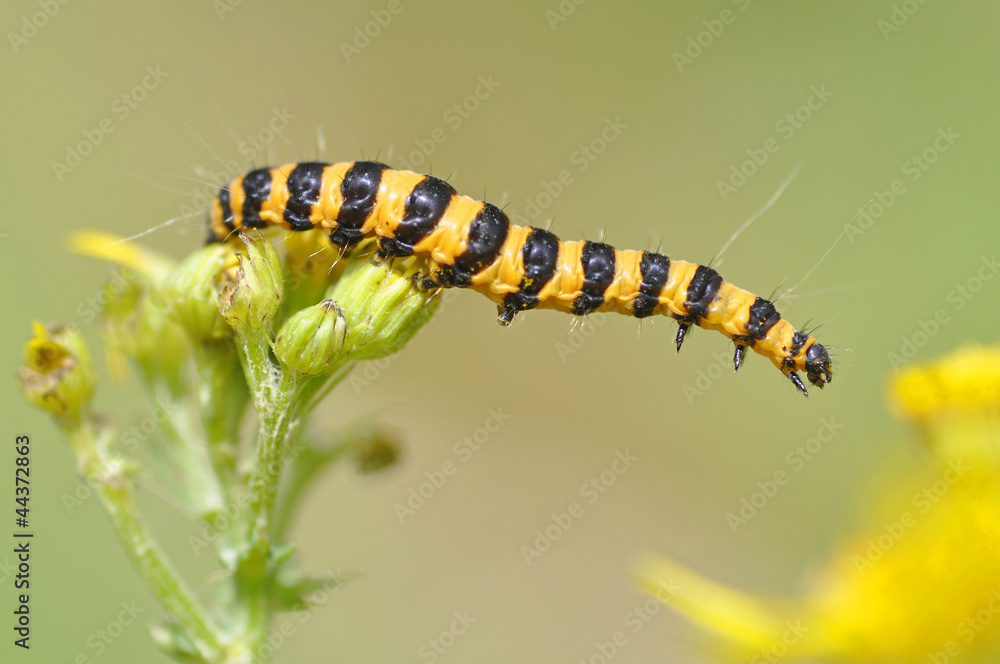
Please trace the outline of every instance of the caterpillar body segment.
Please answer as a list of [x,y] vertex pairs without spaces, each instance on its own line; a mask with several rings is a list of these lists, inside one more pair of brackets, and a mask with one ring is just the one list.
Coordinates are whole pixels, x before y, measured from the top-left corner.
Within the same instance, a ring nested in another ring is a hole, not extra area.
[[620,250],[600,242],[564,241],[545,229],[514,225],[498,207],[458,194],[451,185],[436,177],[391,168],[375,161],[338,163],[306,162],[253,170],[221,188],[209,211],[209,242],[224,241],[241,229],[275,226],[298,232],[321,227],[334,245],[348,251],[367,237],[376,239],[380,258],[415,255],[425,258],[430,268],[421,281],[423,287],[464,287],[483,293],[498,305],[498,321],[508,325],[519,311],[545,307],[578,315],[611,311],[639,318],[662,314],[678,320],[677,351],[692,325],[721,332],[735,342],[734,366],[738,371],[747,347],[768,358],[806,395],[807,391],[797,372],[805,372],[808,382],[821,388],[832,379],[831,360],[824,346],[810,335],[794,329],[768,301],[727,282],[711,267],[672,259],[656,252]]

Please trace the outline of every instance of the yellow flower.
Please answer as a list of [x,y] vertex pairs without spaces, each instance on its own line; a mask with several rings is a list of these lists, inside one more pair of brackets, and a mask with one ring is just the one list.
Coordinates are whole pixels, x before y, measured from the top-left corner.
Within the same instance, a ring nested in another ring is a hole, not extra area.
[[899,412],[917,426],[935,456],[924,474],[895,478],[872,511],[872,520],[846,539],[802,597],[782,600],[757,598],[720,586],[666,558],[649,556],[636,565],[635,576],[640,586],[652,594],[660,582],[670,578],[680,589],[669,602],[699,625],[724,640],[723,657],[731,661],[768,662],[802,660],[880,664],[982,664],[1000,662],[1000,444],[1000,347],[963,349],[939,361],[902,371],[894,377],[889,394]]
[[70,249],[76,253],[93,257],[129,268],[145,276],[155,283],[161,281],[173,267],[171,260],[113,234],[100,231],[81,231],[70,236]]

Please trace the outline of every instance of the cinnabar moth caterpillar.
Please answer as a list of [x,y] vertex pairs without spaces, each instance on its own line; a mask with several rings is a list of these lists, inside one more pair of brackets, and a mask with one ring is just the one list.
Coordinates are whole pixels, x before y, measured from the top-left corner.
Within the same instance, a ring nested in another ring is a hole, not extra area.
[[794,329],[769,302],[725,281],[712,267],[672,259],[656,252],[619,250],[601,242],[563,241],[545,229],[513,225],[499,207],[459,195],[451,185],[436,177],[390,168],[374,161],[331,164],[306,162],[253,170],[222,187],[211,205],[209,242],[224,241],[240,229],[277,226],[296,232],[322,227],[333,244],[347,251],[366,238],[376,238],[380,258],[415,255],[425,258],[430,266],[422,287],[469,287],[497,302],[500,324],[508,325],[520,310],[551,308],[581,316],[596,311],[614,311],[639,318],[662,314],[678,320],[677,351],[691,325],[722,332],[735,343],[734,366],[738,370],[747,347],[770,359],[805,395],[807,391],[797,372],[804,371],[809,382],[821,388],[832,379],[831,360],[826,348],[810,335]]

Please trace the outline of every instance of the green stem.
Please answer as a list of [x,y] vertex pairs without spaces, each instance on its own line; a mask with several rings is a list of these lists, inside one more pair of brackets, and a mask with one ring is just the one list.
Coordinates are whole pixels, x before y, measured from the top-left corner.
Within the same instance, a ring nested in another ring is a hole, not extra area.
[[310,445],[305,446],[302,452],[296,456],[289,466],[287,479],[279,496],[271,521],[271,533],[276,541],[284,541],[301,497],[314,479],[323,470],[338,460],[354,445],[353,441],[339,443],[328,450],[320,450]]
[[251,495],[247,524],[249,528],[247,541],[251,544],[267,537],[270,514],[277,494],[279,480],[284,464],[287,450],[292,438],[298,429],[302,414],[295,401],[295,377],[283,372],[282,378],[266,409],[260,412],[260,429],[254,467],[249,484]]
[[119,467],[115,466],[101,451],[107,444],[95,441],[93,424],[89,422],[77,422],[67,426],[67,432],[77,459],[79,470],[84,477],[93,478],[94,488],[128,557],[171,619],[181,627],[202,658],[208,661],[217,661],[224,648],[218,628],[195,600],[159,549],[140,516],[134,501],[129,480]]
[[324,376],[299,376],[272,361],[269,339],[263,326],[248,326],[243,334],[238,335],[241,359],[248,383],[251,387],[260,424],[255,460],[249,483],[250,501],[247,521],[249,546],[270,534],[270,522],[288,450],[300,424],[321,398],[347,375],[352,362],[344,361]]
[[187,394],[173,392],[167,384],[153,380],[152,385],[153,397],[160,408],[168,408],[175,411],[172,415],[165,417],[162,422],[163,430],[170,444],[169,451],[173,463],[178,471],[176,475],[182,484],[183,494],[198,516],[208,521],[224,507],[225,501],[223,490],[203,435],[197,425],[197,418]]
[[269,410],[278,387],[279,377],[282,373],[281,369],[272,359],[269,337],[264,325],[247,325],[245,329],[238,331],[236,337],[239,354],[245,377],[254,401],[255,408],[259,414]]
[[238,478],[237,465],[238,444],[237,437],[239,427],[248,397],[246,380],[230,343],[209,341],[194,344],[196,399],[211,459],[225,493],[230,496]]

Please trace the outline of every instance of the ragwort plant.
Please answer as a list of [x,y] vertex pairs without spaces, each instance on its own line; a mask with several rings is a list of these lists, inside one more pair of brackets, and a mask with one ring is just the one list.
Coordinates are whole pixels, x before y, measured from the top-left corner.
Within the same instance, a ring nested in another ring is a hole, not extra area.
[[[352,458],[360,472],[374,472],[394,462],[398,451],[393,441],[371,424],[358,424],[334,436],[336,444],[318,445],[308,436],[306,424],[312,409],[360,362],[395,354],[435,313],[438,292],[421,292],[413,283],[420,266],[414,259],[376,263],[362,249],[339,261],[321,245],[319,233],[294,234],[286,239],[284,261],[269,240],[257,232],[234,243],[208,245],[177,263],[106,234],[84,233],[74,239],[76,250],[114,263],[129,271],[128,286],[109,293],[100,331],[113,376],[131,364],[151,404],[172,404],[159,441],[147,440],[153,468],[145,468],[116,449],[119,434],[112,418],[100,414],[93,404],[97,379],[89,351],[79,331],[69,326],[36,324],[18,377],[27,400],[48,412],[68,438],[80,474],[92,485],[126,554],[163,609],[164,620],[150,629],[155,643],[176,661],[233,664],[270,661],[275,648],[269,640],[271,620],[276,612],[307,609],[350,578],[338,572],[312,579],[296,570],[287,531],[304,490],[321,469],[344,457]],[[147,473],[156,475],[211,538],[191,537],[194,550],[211,549],[223,571],[207,592],[194,593],[164,554],[135,502],[137,479]],[[256,415],[256,427],[243,426],[249,403]],[[251,431],[255,441],[240,441],[241,432]]]

